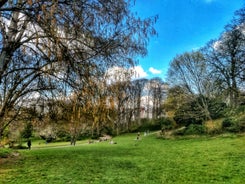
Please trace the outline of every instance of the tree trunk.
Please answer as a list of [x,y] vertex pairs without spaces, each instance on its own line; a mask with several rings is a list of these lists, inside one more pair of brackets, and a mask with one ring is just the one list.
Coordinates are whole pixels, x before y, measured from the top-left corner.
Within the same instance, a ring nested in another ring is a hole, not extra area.
[[[231,64],[231,83],[232,81],[231,88],[231,103],[232,107],[236,107],[237,106],[238,92],[236,78],[235,69],[236,71],[236,62],[234,58],[233,58]],[[232,56],[234,57],[236,56]]]

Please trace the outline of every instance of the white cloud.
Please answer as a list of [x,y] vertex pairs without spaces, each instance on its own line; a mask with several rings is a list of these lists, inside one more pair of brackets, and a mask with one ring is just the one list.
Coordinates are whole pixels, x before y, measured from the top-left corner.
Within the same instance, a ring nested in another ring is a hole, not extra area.
[[152,74],[161,74],[163,72],[160,70],[158,70],[152,67],[150,67],[149,70]]
[[109,84],[110,83],[117,81],[121,81],[135,79],[144,78],[148,76],[148,75],[141,66],[136,66],[128,69],[121,67],[113,67],[108,69],[106,73],[106,77]]
[[139,78],[143,78],[149,76],[147,74],[142,67],[143,66],[136,66],[130,69],[132,70],[134,74],[133,78],[137,78],[135,79]]

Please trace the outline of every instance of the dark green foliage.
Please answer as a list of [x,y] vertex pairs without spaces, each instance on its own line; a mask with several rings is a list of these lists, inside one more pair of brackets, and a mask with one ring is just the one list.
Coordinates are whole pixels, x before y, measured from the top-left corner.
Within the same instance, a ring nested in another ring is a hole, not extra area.
[[227,109],[227,115],[232,116],[240,116],[238,117],[243,116],[245,115],[245,105],[240,105],[242,106],[239,106],[235,108],[233,108]]
[[199,113],[203,111],[202,110],[198,105],[196,101],[192,101],[184,104],[175,112],[174,119],[178,125],[183,126],[189,126],[191,124],[202,124],[204,122],[205,118],[205,116],[201,113]]
[[21,133],[21,137],[24,138],[28,139],[32,136],[33,128],[33,124],[32,126],[31,122],[28,122],[25,127],[23,131]]
[[173,135],[179,136],[190,135],[202,135],[206,133],[206,127],[204,125],[194,124],[190,124],[189,126],[180,128],[175,130],[174,129]]
[[56,135],[57,137],[57,141],[70,141],[71,140],[71,136],[70,133],[69,133],[64,130],[59,130]]
[[164,117],[160,117],[162,118],[159,118],[155,120],[156,124],[157,124],[161,125],[161,129],[164,130],[170,130],[174,128],[175,127],[175,123],[172,119]]
[[[184,126],[188,126],[192,124],[199,124],[199,125],[203,124],[206,120],[210,118],[214,119],[220,118],[224,116],[226,108],[227,108],[226,104],[216,99],[211,99],[205,98],[201,96],[197,98],[184,104],[175,112],[174,119],[178,125]],[[207,106],[208,113],[206,113],[205,113],[204,100]],[[210,117],[206,115],[209,114]]]
[[224,119],[222,123],[222,129],[225,131],[236,133],[240,132],[244,132],[245,130],[245,118],[241,117],[243,118],[238,119],[228,118]]
[[222,128],[225,129],[226,129],[234,125],[234,120],[231,118],[227,118],[223,120],[222,124]]
[[44,135],[40,135],[40,138],[44,140],[48,143],[53,141],[57,138],[51,135],[46,136]]
[[159,118],[154,120],[155,119],[148,119],[146,118],[141,120],[141,126],[140,126],[137,128],[132,131],[134,132],[141,132],[148,131],[165,130],[169,130],[174,128],[175,127],[175,123],[172,119],[164,117]]
[[99,139],[100,136],[96,134],[95,134],[90,137],[90,138],[94,140]]
[[237,133],[235,132],[239,132],[239,127],[235,120],[231,118],[227,118],[223,120],[222,125],[222,129],[225,131],[232,132]]
[[244,118],[240,120],[238,124],[239,130],[241,132],[245,132],[245,118]]
[[115,135],[114,131],[113,133],[113,128],[109,126],[103,126],[101,130],[101,134],[104,135],[102,134],[111,135]]
[[137,132],[152,131],[159,130],[161,129],[161,125],[159,121],[157,120],[149,119],[145,118],[141,120],[141,125],[138,126],[131,131],[133,132]]
[[199,135],[204,134],[206,133],[206,129],[204,125],[202,125],[192,124],[188,126],[185,130],[184,134],[187,135]]
[[213,99],[209,99],[208,102],[208,109],[210,113],[211,118],[213,119],[217,119],[223,117],[224,117],[225,111],[227,109],[227,105],[223,102],[219,101],[221,100]]

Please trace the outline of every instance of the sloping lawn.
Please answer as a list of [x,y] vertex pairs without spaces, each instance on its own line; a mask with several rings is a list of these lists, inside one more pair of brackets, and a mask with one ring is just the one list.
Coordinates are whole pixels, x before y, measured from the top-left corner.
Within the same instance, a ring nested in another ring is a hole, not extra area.
[[191,138],[172,140],[157,139],[155,135],[144,136],[138,141],[135,140],[136,134],[129,134],[114,138],[117,143],[112,145],[107,142],[96,143],[92,144],[80,144],[73,146],[51,147],[53,146],[39,148],[35,147],[31,150],[24,150],[20,151],[20,156],[10,159],[2,159],[0,163],[0,183],[7,184],[21,184],[25,183],[42,184],[87,184],[91,183],[96,184],[136,184],[186,183],[190,184],[201,183],[205,184],[210,183],[214,183],[241,184],[245,182],[244,178],[245,174],[245,136],[233,136],[213,138]]

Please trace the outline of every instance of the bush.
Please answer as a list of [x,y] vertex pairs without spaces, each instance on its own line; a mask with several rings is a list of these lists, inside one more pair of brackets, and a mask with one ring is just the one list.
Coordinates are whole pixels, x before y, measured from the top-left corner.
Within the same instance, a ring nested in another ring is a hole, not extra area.
[[[201,125],[202,124],[208,119],[211,117],[213,119],[217,119],[223,117],[227,108],[226,104],[216,99],[210,99],[203,97],[199,96],[201,97],[196,98],[185,103],[180,106],[176,111],[174,115],[174,119],[178,125],[183,126],[188,126],[192,124],[197,124]],[[204,109],[207,107],[203,107],[203,99],[204,101],[205,99],[208,110],[209,113],[204,113]]]
[[115,135],[113,131],[113,128],[108,126],[103,126],[101,130],[101,134],[104,135]]
[[160,130],[161,129],[161,125],[159,121],[158,120],[154,120],[145,118],[143,119],[141,119],[141,126],[136,127],[132,132],[143,132],[147,130],[152,131]]
[[186,135],[201,135],[206,133],[206,127],[203,125],[192,124],[188,126],[184,133]]
[[238,125],[240,132],[245,132],[245,120],[241,120],[238,124]]
[[223,120],[222,124],[222,128],[225,129],[229,128],[229,127],[233,126],[234,123],[232,119],[231,118],[227,118]]
[[205,116],[201,113],[202,111],[198,105],[196,101],[193,101],[186,103],[181,106],[177,110],[174,115],[174,119],[178,125],[183,126],[189,126],[191,124],[202,124],[204,122],[205,118]]
[[238,125],[240,124],[238,123],[233,119],[231,118],[227,118],[223,120],[222,124],[222,128],[225,132],[226,131],[234,133],[240,132],[240,128],[242,128]]
[[64,130],[59,130],[56,135],[57,137],[57,141],[70,141],[71,140],[71,136],[69,132],[67,132]]
[[162,130],[170,130],[174,128],[175,127],[175,123],[174,120],[173,120],[169,118],[163,117],[158,119],[157,119],[155,124],[156,124],[160,125]]
[[225,112],[227,109],[227,105],[223,102],[220,101],[216,99],[209,99],[208,105],[208,109],[210,113],[211,118],[213,119],[217,119],[223,117],[224,117],[225,113]]
[[173,131],[173,135],[179,136],[190,135],[202,135],[206,133],[206,127],[204,125],[200,125],[192,124],[187,127],[182,127]]
[[48,143],[49,143],[55,140],[56,138],[54,136],[50,135],[46,136],[47,135],[40,135],[40,138],[44,140]]

